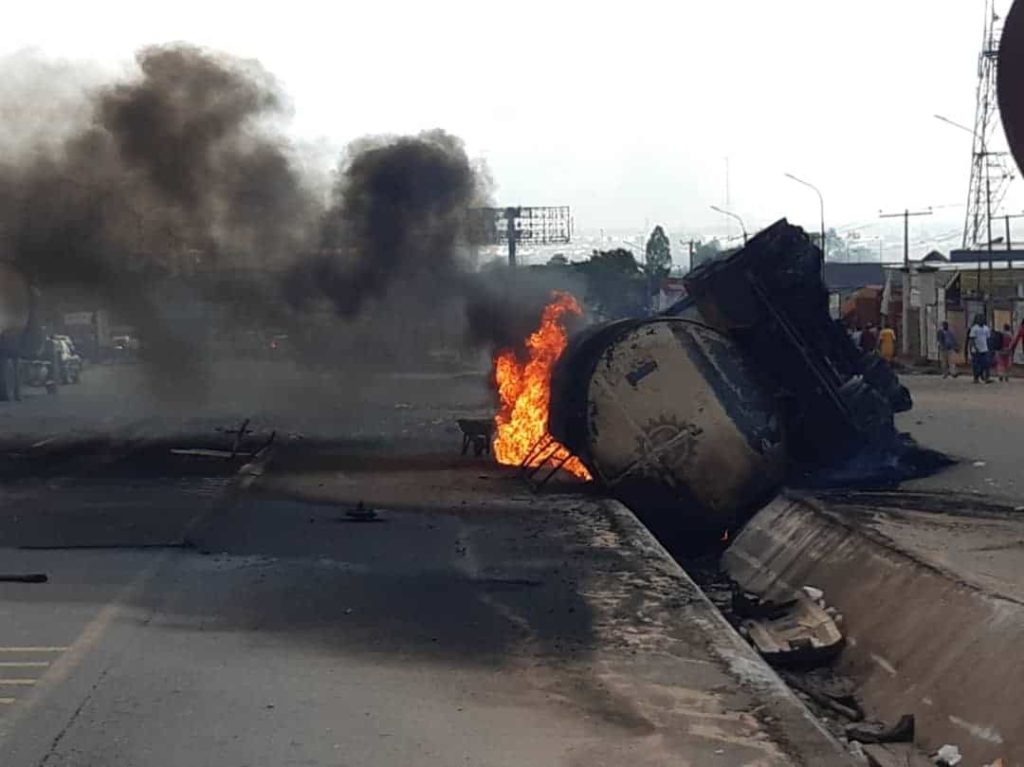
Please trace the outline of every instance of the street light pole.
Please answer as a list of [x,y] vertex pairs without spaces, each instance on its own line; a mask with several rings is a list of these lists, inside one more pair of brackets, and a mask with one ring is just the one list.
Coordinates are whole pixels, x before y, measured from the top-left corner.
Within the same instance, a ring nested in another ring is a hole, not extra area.
[[931,207],[925,211],[911,211],[907,208],[901,213],[893,213],[885,214],[880,211],[879,218],[904,217],[904,256],[902,274],[902,287],[901,350],[904,355],[909,354],[909,340],[908,336],[909,326],[910,289],[909,246],[909,217],[914,216],[932,215]]
[[820,233],[821,241],[820,241],[823,259],[823,262],[827,254],[826,247],[823,197],[819,189],[814,185],[787,172],[783,174],[788,178],[794,181],[810,188],[817,194],[819,200],[820,212]]
[[737,220],[741,228],[744,245],[746,245],[748,237],[743,221],[738,215],[711,204],[710,208],[715,211],[723,214]]

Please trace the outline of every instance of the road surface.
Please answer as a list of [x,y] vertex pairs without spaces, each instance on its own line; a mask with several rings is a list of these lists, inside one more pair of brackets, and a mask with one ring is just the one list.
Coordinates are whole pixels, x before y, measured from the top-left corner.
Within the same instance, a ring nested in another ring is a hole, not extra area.
[[1020,445],[1024,429],[1024,379],[1016,378],[1006,383],[974,384],[969,374],[946,380],[934,375],[904,375],[901,380],[908,385],[914,400],[914,409],[896,418],[898,427],[909,432],[924,445],[946,452],[958,460],[957,465],[939,474],[905,484],[908,489],[944,491],[984,496],[1014,505],[1024,504],[1024,457]]
[[[224,405],[152,408],[131,369],[97,369],[81,386],[62,389],[57,403],[39,397],[3,408],[10,436],[1,460],[0,555],[7,573],[47,573],[47,584],[0,583],[0,749],[5,767],[268,765],[737,765],[844,764],[843,754],[628,513],[571,485],[532,495],[516,477],[484,460],[460,458],[452,418],[486,410],[488,394],[482,376],[380,376],[346,392],[339,377],[306,390],[288,371],[252,365],[226,386]],[[211,431],[252,413],[257,445],[274,428],[280,437],[255,463],[174,455],[170,448],[221,444],[231,438]]]

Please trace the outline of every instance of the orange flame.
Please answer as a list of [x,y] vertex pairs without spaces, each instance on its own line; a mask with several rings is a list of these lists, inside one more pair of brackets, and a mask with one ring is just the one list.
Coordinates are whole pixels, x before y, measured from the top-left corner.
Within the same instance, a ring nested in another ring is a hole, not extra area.
[[556,291],[552,302],[544,309],[540,326],[526,341],[528,360],[521,363],[514,350],[503,350],[498,354],[495,365],[495,375],[501,402],[501,410],[495,418],[496,430],[494,453],[499,463],[519,466],[530,457],[529,466],[537,467],[546,461],[560,463],[565,459],[562,469],[586,480],[592,478],[584,465],[563,446],[552,440],[549,448],[531,456],[535,448],[548,434],[547,428],[550,397],[550,381],[552,368],[568,344],[568,335],[562,321],[566,314],[582,315],[582,308],[571,294]]

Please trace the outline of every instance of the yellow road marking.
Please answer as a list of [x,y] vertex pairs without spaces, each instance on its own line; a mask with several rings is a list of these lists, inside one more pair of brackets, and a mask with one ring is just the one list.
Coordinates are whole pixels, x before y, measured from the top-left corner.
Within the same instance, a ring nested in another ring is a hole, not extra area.
[[0,646],[0,653],[31,653],[35,652],[48,653],[57,653],[66,651],[70,648],[66,646],[18,646],[6,647]]
[[0,685],[6,685],[29,686],[36,684],[37,680],[33,679],[6,679],[0,678]]
[[50,661],[0,661],[0,668],[45,668],[50,665]]
[[0,705],[5,704],[12,704],[15,702],[15,698],[11,697],[0,697]]

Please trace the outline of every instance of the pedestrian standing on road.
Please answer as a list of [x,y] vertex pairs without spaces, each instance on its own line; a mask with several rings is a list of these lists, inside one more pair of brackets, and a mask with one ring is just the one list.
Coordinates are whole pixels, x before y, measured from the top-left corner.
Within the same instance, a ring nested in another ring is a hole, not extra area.
[[1012,366],[1016,348],[1019,344],[1024,343],[1024,319],[1022,319],[1021,323],[1010,344],[1009,353],[1009,361],[1012,368]]
[[862,330],[860,348],[866,354],[870,354],[876,351],[877,338],[875,332],[874,326],[872,323],[868,323],[863,331]]
[[954,355],[958,345],[954,332],[949,327],[948,321],[944,321],[941,328],[937,331],[937,345],[939,354],[940,366],[943,378],[951,376],[955,378],[958,376]]
[[879,355],[888,362],[891,363],[895,357],[896,353],[896,334],[890,323],[886,323],[886,325],[880,332],[878,338],[878,345]]
[[972,369],[974,384],[983,379],[986,383],[991,383],[989,364],[989,348],[988,343],[991,333],[983,315],[979,314],[975,316],[974,321],[969,331],[965,347],[965,356],[969,355],[972,362]]
[[991,351],[995,354],[996,360],[996,370],[998,379],[1002,382],[1008,382],[1012,355],[1012,332],[1011,327],[1008,323],[1003,326],[1002,331],[994,333],[990,343]]

